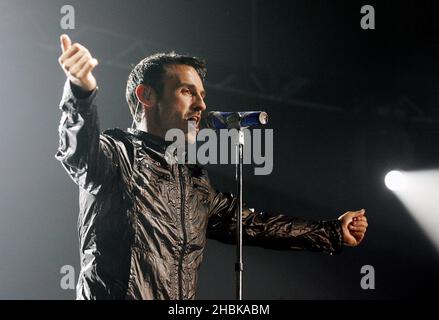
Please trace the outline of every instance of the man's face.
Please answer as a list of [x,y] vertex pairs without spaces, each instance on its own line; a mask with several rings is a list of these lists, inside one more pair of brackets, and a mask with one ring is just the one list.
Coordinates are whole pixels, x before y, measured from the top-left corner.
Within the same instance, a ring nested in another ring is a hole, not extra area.
[[[161,136],[165,137],[167,131],[174,128],[181,129],[185,134],[186,141],[190,143],[194,143],[196,138],[196,134],[199,130],[199,125],[201,114],[206,108],[204,101],[205,95],[205,90],[201,78],[193,67],[182,65],[171,65],[166,67],[167,72],[163,77],[163,91],[162,96],[158,98],[154,120],[160,125]],[[188,126],[193,126],[192,129],[188,130]]]

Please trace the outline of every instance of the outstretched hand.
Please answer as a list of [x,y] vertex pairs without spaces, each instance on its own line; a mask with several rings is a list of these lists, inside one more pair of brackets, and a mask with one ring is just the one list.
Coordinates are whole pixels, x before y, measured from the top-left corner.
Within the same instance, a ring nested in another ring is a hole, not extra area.
[[91,71],[98,65],[97,59],[93,58],[87,48],[78,43],[72,44],[70,38],[64,33],[60,38],[62,53],[58,60],[60,64],[70,81],[74,84],[80,87],[85,91],[93,91],[96,87],[96,80]]
[[345,213],[338,218],[341,222],[343,237],[343,243],[348,246],[355,246],[359,245],[364,238],[366,230],[368,226],[367,219],[365,215],[365,210],[364,209],[357,211],[349,211]]

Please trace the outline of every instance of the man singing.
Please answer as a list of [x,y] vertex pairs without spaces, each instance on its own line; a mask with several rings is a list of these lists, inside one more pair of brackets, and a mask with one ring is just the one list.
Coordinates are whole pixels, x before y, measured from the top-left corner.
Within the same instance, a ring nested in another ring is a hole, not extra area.
[[[198,274],[207,237],[227,243],[235,243],[237,199],[231,194],[220,192],[212,187],[206,170],[198,165],[178,163],[167,150],[168,143],[164,138],[168,130],[177,128],[183,131],[188,142],[194,142],[201,115],[206,110],[204,83],[206,72],[205,64],[197,58],[175,54],[157,54],[143,59],[131,72],[127,80],[126,96],[136,129],[127,131],[112,129],[100,134],[95,99],[98,92],[97,83],[92,73],[98,62],[85,47],[77,43],[73,44],[67,35],[61,35],[62,52],[59,62],[67,76],[61,103],[62,116],[59,128],[60,143],[56,157],[77,185],[80,193],[78,227],[80,242],[81,270],[77,287],[77,299],[195,299]],[[280,250],[306,250],[336,253],[341,251],[342,245],[357,246],[363,239],[368,225],[364,210],[346,212],[337,219],[325,221],[309,221],[286,215],[257,212],[244,207],[243,214],[243,245],[253,245]],[[188,130],[188,121],[195,125],[196,131]]]

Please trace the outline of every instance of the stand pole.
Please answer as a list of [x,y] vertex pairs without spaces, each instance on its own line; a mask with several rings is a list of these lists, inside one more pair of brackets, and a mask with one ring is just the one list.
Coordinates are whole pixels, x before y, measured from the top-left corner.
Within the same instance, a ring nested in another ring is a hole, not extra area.
[[242,247],[242,183],[243,185],[242,177],[243,155],[244,137],[244,133],[240,127],[238,141],[236,147],[236,152],[238,160],[236,163],[236,172],[237,190],[238,206],[236,214],[237,216],[237,246],[236,251],[237,257],[237,261],[235,265],[236,277],[236,300],[242,300],[242,284],[243,270]]

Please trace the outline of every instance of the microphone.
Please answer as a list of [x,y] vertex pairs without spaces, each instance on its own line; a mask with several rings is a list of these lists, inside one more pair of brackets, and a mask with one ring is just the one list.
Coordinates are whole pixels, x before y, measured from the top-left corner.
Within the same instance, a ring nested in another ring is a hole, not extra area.
[[214,129],[235,129],[246,128],[255,126],[260,125],[264,125],[268,123],[268,114],[263,111],[257,111],[235,112],[230,112],[210,111],[212,112],[207,112],[207,114],[201,122],[201,127],[205,128]]

